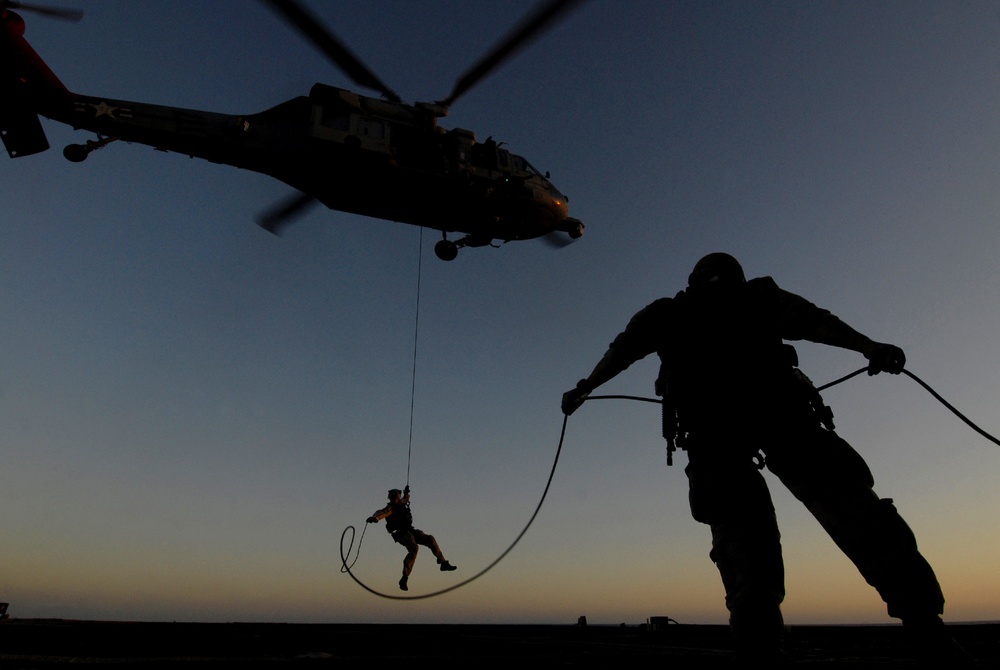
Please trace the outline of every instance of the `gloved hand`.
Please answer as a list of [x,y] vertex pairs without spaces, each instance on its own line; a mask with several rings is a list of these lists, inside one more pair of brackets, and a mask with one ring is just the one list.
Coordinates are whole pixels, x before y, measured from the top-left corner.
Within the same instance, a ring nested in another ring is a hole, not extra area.
[[894,345],[876,342],[863,353],[869,362],[868,373],[871,376],[884,371],[893,374],[899,374],[903,369],[905,365],[905,355],[902,349]]
[[581,380],[575,388],[563,394],[561,406],[563,413],[567,416],[572,415],[586,400],[590,392],[587,388],[586,380]]
[[410,488],[407,484],[404,488],[404,495],[408,495],[410,492]]
[[377,519],[373,516],[371,516],[366,519],[366,523],[377,523]]

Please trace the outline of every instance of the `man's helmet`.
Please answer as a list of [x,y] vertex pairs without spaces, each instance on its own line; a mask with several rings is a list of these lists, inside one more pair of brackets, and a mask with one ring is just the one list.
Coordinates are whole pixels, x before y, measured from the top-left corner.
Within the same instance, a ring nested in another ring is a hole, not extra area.
[[391,500],[395,500],[402,496],[402,492],[398,489],[390,489],[388,492],[388,498]]
[[698,261],[689,277],[689,287],[693,288],[715,284],[729,285],[745,283],[746,279],[740,264],[733,256],[720,252],[716,252],[707,255]]

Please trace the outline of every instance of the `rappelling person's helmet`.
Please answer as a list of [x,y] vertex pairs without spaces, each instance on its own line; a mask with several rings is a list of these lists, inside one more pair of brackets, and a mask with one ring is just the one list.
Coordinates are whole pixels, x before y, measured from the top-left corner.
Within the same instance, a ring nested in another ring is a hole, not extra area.
[[390,489],[388,492],[388,497],[390,501],[393,501],[399,499],[403,493],[398,489]]
[[691,288],[705,287],[715,285],[733,285],[745,283],[746,279],[740,263],[731,255],[720,252],[716,252],[707,255],[698,261],[689,276],[688,285]]

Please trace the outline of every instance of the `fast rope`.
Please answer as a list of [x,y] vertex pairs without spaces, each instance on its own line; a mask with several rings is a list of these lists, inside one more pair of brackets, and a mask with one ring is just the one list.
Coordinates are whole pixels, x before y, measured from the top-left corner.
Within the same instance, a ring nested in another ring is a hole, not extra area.
[[411,394],[407,461],[406,480],[406,486],[408,486],[412,451],[415,396],[415,390],[418,342],[422,263],[422,249],[423,227],[421,226],[419,230],[417,274],[415,306],[415,316],[411,388]]
[[[357,560],[358,556],[348,565],[348,558],[352,550],[356,530],[353,525],[347,526],[341,535],[340,552],[342,564],[341,572],[346,573],[360,586],[372,594],[383,598],[395,600],[419,600],[438,596],[458,589],[474,581],[487,573],[509,554],[519,542],[533,523],[546,499],[554,476],[564,442],[568,416],[564,416],[555,458],[540,500],[527,523],[508,548],[495,560],[470,578],[446,588],[426,594],[401,596],[381,592],[367,585],[351,572],[351,568]],[[1000,446],[1000,440],[982,430],[928,385],[905,368],[903,372],[926,390],[936,399],[983,437]],[[587,397],[586,400],[612,399],[630,400],[658,404],[662,404],[661,399],[627,395],[601,395]],[[824,390],[848,380],[866,371],[868,367],[863,367],[858,370],[838,379],[819,387],[818,391]],[[344,545],[346,536],[350,530],[352,536],[345,552]],[[358,547],[358,555],[364,535],[363,531]]]
[[[357,561],[360,556],[360,552],[363,541],[363,539],[367,529],[367,525],[366,523],[361,536],[358,542],[358,548],[354,560],[348,566],[347,559],[343,553],[343,546],[341,555],[343,563],[341,569],[341,573],[350,572],[350,570]],[[353,534],[352,536],[351,545],[348,549],[347,556],[350,555],[351,548],[353,545]],[[342,545],[343,545],[343,534],[341,539]],[[353,530],[353,525],[348,527]]]
[[[969,419],[925,382],[908,370],[904,369],[901,372],[909,377],[922,387],[944,406],[975,431],[988,440],[1000,446],[1000,440],[982,429]],[[662,404],[661,400],[653,398],[623,395],[607,395],[603,396],[589,396],[586,400],[603,399],[623,399],[641,401]],[[846,381],[868,370],[866,366],[817,388],[820,392]]]
[[[540,500],[530,518],[524,527],[507,549],[491,563],[477,573],[465,580],[446,588],[426,594],[401,596],[382,592],[370,587],[358,578],[350,569],[354,563],[347,565],[347,558],[350,554],[356,531],[353,525],[347,526],[341,535],[340,550],[342,564],[341,573],[345,572],[360,586],[374,595],[391,600],[419,600],[438,596],[460,588],[474,581],[487,573],[509,554],[519,542],[531,526],[540,511],[549,491],[556,469],[564,442],[568,416],[564,416],[556,454]],[[344,546],[345,536],[351,531],[351,539],[345,554]],[[359,540],[359,554],[361,541]]]
[[[1000,446],[1000,440],[983,430],[975,424],[925,382],[908,370],[903,369],[902,373],[908,376],[921,386],[937,400],[971,428],[983,437],[997,445]],[[817,390],[821,391],[854,377],[867,370],[866,366],[843,377],[818,388]]]
[[[423,229],[421,225],[418,240],[416,293],[415,304],[415,316],[412,369],[411,376],[411,397],[410,406],[406,477],[406,487],[409,485],[410,468],[412,456],[413,429],[415,401],[415,389],[418,346],[419,320],[422,267],[422,247]],[[360,550],[367,527],[367,523],[358,542],[358,548],[353,561],[348,565],[342,550],[343,563],[341,573],[349,572],[360,556]],[[348,549],[347,555],[349,556],[353,542],[353,534],[352,536],[351,545]],[[347,527],[353,531],[353,526]],[[343,534],[341,539],[343,545]]]

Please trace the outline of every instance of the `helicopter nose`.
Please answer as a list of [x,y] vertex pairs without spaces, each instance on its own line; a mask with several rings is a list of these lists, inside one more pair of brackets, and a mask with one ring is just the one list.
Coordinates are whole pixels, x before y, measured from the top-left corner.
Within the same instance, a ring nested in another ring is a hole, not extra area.
[[568,215],[568,198],[563,194],[553,185],[549,184],[548,189],[547,189],[553,205],[562,213],[564,217]]
[[581,220],[571,217],[567,217],[563,223],[561,229],[569,234],[570,238],[575,240],[583,236],[585,226]]

